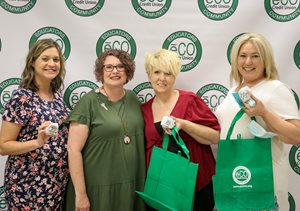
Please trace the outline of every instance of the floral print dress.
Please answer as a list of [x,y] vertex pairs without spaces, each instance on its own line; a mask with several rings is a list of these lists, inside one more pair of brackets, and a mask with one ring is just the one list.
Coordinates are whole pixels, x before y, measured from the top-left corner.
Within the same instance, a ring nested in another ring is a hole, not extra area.
[[27,89],[21,88],[16,90],[9,102],[5,106],[5,110],[2,119],[22,126],[16,141],[25,142],[37,138],[38,130],[40,124],[46,121],[54,122],[59,124],[59,131],[57,137],[50,137],[49,141],[41,147],[27,153],[18,155],[8,156],[5,168],[5,177],[4,181],[5,195],[6,200],[9,210],[61,210],[68,176],[67,155],[67,143],[68,127],[62,122],[67,118],[69,111],[60,94],[56,92],[53,101],[44,101],[35,93]]

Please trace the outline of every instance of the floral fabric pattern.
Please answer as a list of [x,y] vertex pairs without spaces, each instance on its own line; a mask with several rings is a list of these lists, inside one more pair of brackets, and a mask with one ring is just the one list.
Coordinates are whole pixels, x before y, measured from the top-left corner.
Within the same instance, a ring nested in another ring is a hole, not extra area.
[[5,168],[5,179],[4,184],[6,201],[10,210],[61,210],[68,176],[67,155],[67,142],[68,130],[67,126],[63,123],[69,114],[69,110],[63,101],[60,93],[55,93],[53,101],[43,101],[36,93],[20,87],[14,94],[10,100],[5,106],[5,110],[2,116],[3,120],[22,125],[17,141],[24,142],[37,138],[38,128],[41,123],[48,121],[58,123],[59,127],[58,137],[50,137],[49,141],[41,147],[27,153],[19,155],[8,156]]

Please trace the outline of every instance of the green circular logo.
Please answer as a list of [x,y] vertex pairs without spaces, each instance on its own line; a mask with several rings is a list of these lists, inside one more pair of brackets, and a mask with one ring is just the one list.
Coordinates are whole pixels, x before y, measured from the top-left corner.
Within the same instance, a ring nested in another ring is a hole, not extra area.
[[232,177],[235,183],[239,185],[246,185],[251,179],[251,173],[249,169],[247,167],[243,166],[239,166],[235,167],[235,168],[232,173]]
[[6,103],[9,101],[16,89],[18,89],[21,79],[19,78],[10,78],[0,83],[0,114],[3,114],[4,112],[4,108]]
[[152,19],[158,18],[166,14],[170,7],[172,2],[172,0],[131,0],[133,6],[136,12],[140,15],[145,18]]
[[294,59],[295,63],[299,70],[300,68],[300,42],[299,40],[296,46],[295,45],[294,54]]
[[98,86],[98,85],[90,81],[86,80],[78,80],[69,85],[66,90],[64,94],[63,98],[65,102],[70,109],[73,109],[80,99],[87,93],[92,90],[100,88]]
[[235,11],[238,5],[238,0],[198,0],[198,5],[201,12],[208,18],[215,21],[223,20],[229,18]]
[[141,83],[134,88],[133,91],[138,97],[141,103],[145,103],[146,102],[154,96],[154,92],[153,90],[150,82],[145,82]]
[[265,9],[268,15],[274,20],[280,22],[287,22],[293,20],[299,16],[300,12],[300,4],[299,2],[300,0],[265,0],[264,3]]
[[19,14],[27,12],[33,8],[36,3],[37,0],[22,0],[24,1],[18,0],[19,1],[13,0],[0,0],[0,6],[7,11],[11,13]]
[[100,11],[104,4],[104,0],[65,0],[65,2],[68,8],[75,14],[79,16],[85,16],[85,17],[94,15]]
[[7,204],[6,203],[4,190],[4,186],[1,186],[0,189],[0,210],[8,210]]
[[45,27],[38,30],[32,35],[30,39],[29,46],[30,48],[40,37],[40,39],[47,38],[51,38],[57,42],[60,46],[62,50],[64,56],[67,61],[68,56],[69,57],[71,49],[70,41],[69,40],[65,33],[59,29],[54,27]]
[[209,106],[210,109],[214,112],[226,96],[228,92],[228,89],[222,85],[214,83],[210,83],[212,84],[208,84],[202,87],[197,91],[197,95],[201,97],[205,103]]
[[230,65],[231,63],[231,51],[233,46],[236,41],[241,35],[245,34],[246,33],[242,33],[238,35],[233,38],[229,45],[227,49],[227,58]]
[[120,49],[125,51],[131,55],[133,59],[135,58],[136,54],[136,44],[133,38],[130,34],[123,30],[119,29],[111,29],[111,30],[104,32],[99,38],[97,42],[96,49],[97,56],[98,56],[103,52],[109,49]]
[[197,37],[193,34],[189,32],[185,31],[178,31],[173,33],[167,37],[163,44],[163,48],[168,49],[175,52],[179,55],[181,59],[182,65],[181,71],[183,72],[188,71],[194,68],[199,62],[201,58],[202,54],[202,47],[200,42]]
[[288,193],[288,198],[289,204],[290,206],[289,211],[296,211],[296,205],[293,197],[291,193]]
[[296,173],[300,175],[300,144],[299,144],[295,146],[292,146],[289,153],[289,162],[291,167],[294,171]]

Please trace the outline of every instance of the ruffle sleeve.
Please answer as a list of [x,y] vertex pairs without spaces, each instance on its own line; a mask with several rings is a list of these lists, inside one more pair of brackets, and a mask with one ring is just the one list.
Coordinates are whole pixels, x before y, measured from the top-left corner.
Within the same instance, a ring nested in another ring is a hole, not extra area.
[[32,92],[23,88],[21,88],[16,90],[8,102],[6,103],[3,114],[2,119],[6,121],[22,125],[23,126],[27,124],[27,123],[30,119],[32,115],[32,109],[31,111],[32,105],[32,94],[29,93]]

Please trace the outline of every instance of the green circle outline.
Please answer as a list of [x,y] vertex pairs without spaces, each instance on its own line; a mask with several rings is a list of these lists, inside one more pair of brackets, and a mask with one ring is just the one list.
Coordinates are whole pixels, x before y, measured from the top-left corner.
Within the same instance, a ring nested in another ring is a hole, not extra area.
[[[6,88],[12,85],[19,85],[21,81],[21,79],[19,78],[9,78],[5,80],[0,83],[0,97],[1,95],[5,88]],[[6,82],[9,81],[12,80],[18,81],[18,83],[12,83],[6,86],[2,87],[1,84]],[[1,98],[0,101],[0,114],[3,114],[4,110],[4,107],[1,101]]]
[[[295,154],[298,149],[300,146],[300,144],[299,144],[295,146],[292,146],[289,153],[289,162],[292,170],[299,175],[300,175],[300,169],[298,170],[299,172],[297,172],[294,168],[294,166],[298,166],[296,162],[295,161]],[[300,166],[298,167],[300,168]]]
[[[265,10],[269,17],[276,21],[281,22],[288,22],[293,20],[297,18],[300,14],[300,4],[299,4],[297,9],[293,12],[289,14],[285,15],[281,15],[275,12],[271,7],[270,1],[269,0],[265,0],[264,3]],[[292,15],[294,15],[298,10],[298,14],[296,14],[293,18],[289,19],[280,20],[275,18],[276,17],[272,17],[269,13],[269,11],[272,11],[277,15],[281,17],[286,17]]]
[[[111,29],[109,30],[104,32],[98,39],[96,46],[96,55],[99,56],[100,56],[102,52],[102,48],[105,41],[106,40],[111,37],[116,36],[120,36],[124,38],[129,42],[131,47],[131,51],[130,54],[133,59],[135,59],[137,48],[134,38],[127,32],[121,29]],[[131,40],[128,40],[126,36],[118,35],[114,35],[110,36],[105,39],[102,39],[102,36],[106,34],[111,32],[116,31],[116,30],[124,33],[125,34],[130,36],[131,38]]]
[[[66,47],[65,46],[65,50],[63,54],[65,58],[65,60],[67,60],[70,54],[71,49],[71,45],[69,40],[66,34],[61,30],[55,27],[48,26],[46,27],[41,28],[34,32],[30,39],[29,44],[29,49],[38,39],[38,38],[42,36],[42,35],[49,34],[53,34],[58,36],[63,40]],[[43,33],[39,36],[35,36],[35,33],[39,32],[39,31],[44,29],[48,29],[48,28],[52,29],[57,30],[65,35],[65,37],[63,38],[59,35],[52,32]]]
[[229,63],[230,65],[231,63],[231,51],[233,46],[235,42],[241,35],[245,34],[246,33],[241,33],[237,35],[231,40],[231,41],[227,48],[227,59]]
[[299,40],[294,49],[294,51],[293,55],[294,61],[299,70],[300,70],[300,55],[299,57],[300,53],[300,40]]
[[[25,13],[31,10],[35,5],[37,1],[38,0],[31,0],[26,4],[23,6],[18,7],[14,6],[13,6],[9,4],[4,0],[0,0],[0,6],[5,10],[11,13],[16,14],[20,14]],[[33,3],[33,5],[29,8],[21,12],[17,12],[12,10],[10,10],[4,7],[7,5],[8,5],[12,8],[16,9],[18,8],[22,8],[27,7],[25,6],[31,3]]]
[[[75,81],[68,86],[65,91],[63,97],[64,102],[65,102],[69,109],[72,109],[72,107],[70,103],[70,99],[69,99],[71,95],[72,92],[79,87],[87,87],[92,89],[96,89],[100,87],[95,83],[91,81],[87,80],[78,80],[76,81]],[[92,84],[94,86],[78,86],[73,89],[69,88],[73,85],[79,82],[82,81],[84,83]]]
[[[139,4],[138,0],[131,0],[132,5],[135,11],[141,16],[148,19],[155,19],[160,17],[166,14],[170,8],[172,1],[173,0],[166,0],[166,2],[164,6],[159,10],[154,12],[150,12],[146,10],[143,9]],[[167,7],[167,10],[163,13],[162,13],[159,15],[155,16],[151,16],[149,17],[141,14],[138,10],[139,8],[142,11],[146,12],[150,14],[153,14],[158,13],[163,10],[164,7]]]
[[[185,38],[190,40],[195,44],[197,51],[197,53],[194,59],[194,60],[187,64],[183,65],[182,64],[181,72],[186,72],[192,69],[200,62],[202,55],[202,46],[199,40],[195,35],[190,32],[186,31],[176,31],[168,36],[165,40],[162,46],[162,48],[167,49],[169,49],[170,44],[175,40],[179,38]],[[178,33],[182,33],[185,35],[190,35],[196,38],[196,40],[195,42],[186,36],[183,36],[177,37],[174,39],[169,40],[169,38]],[[195,61],[197,62],[189,68],[185,68],[189,65],[194,62]]]
[[[217,13],[213,13],[211,12],[205,7],[204,0],[198,0],[198,6],[202,14],[209,19],[216,21],[219,21],[224,20],[228,18],[233,15],[236,10],[238,5],[238,0],[233,0],[233,2],[231,6],[228,10],[224,12],[219,14]],[[224,18],[216,18],[218,17],[212,18],[213,16],[210,14],[217,14],[221,16],[227,13],[228,13],[229,10],[232,10],[232,12]],[[205,10],[207,10],[209,15],[208,15],[203,12]]]
[[[79,8],[72,3],[72,0],[65,0],[65,2],[70,11],[75,14],[82,17],[89,17],[94,15],[98,13],[102,8],[104,4],[105,0],[99,0],[98,2],[93,8],[85,10],[80,8]],[[94,10],[92,9],[98,6],[100,7],[94,12],[93,12],[89,15],[83,15],[79,13],[77,13],[71,9],[71,5],[72,5],[80,11],[89,11]]]

